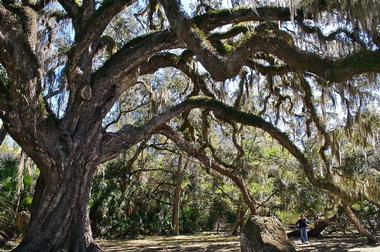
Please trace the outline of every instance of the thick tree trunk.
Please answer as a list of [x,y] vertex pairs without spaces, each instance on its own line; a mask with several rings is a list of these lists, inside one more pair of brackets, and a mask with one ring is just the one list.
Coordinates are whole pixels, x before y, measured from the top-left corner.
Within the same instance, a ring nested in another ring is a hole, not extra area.
[[76,160],[71,160],[59,163],[58,167],[50,167],[49,172],[41,174],[37,181],[36,189],[33,201],[31,215],[31,222],[27,233],[19,245],[14,251],[25,251],[29,252],[38,251],[54,252],[61,251],[79,252],[86,251],[101,251],[100,247],[93,241],[87,207],[89,201],[90,187],[94,170],[94,166],[85,164],[84,157]]

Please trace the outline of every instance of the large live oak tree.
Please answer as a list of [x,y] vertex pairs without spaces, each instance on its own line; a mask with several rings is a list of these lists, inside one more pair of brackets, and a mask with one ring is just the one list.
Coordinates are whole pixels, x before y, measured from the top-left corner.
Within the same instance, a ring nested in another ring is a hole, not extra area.
[[[346,11],[323,1],[315,1],[313,9],[300,7],[295,13],[294,7],[275,7],[269,6],[212,11],[190,18],[175,0],[160,0],[170,25],[167,29],[152,32],[129,41],[99,67],[93,67],[100,48],[104,47],[104,31],[115,16],[135,4],[133,0],[82,1],[58,0],[65,12],[62,18],[71,22],[75,38],[69,49],[62,53],[65,64],[61,91],[69,94],[63,114],[60,118],[47,100],[55,94],[44,94],[47,72],[40,50],[40,29],[50,29],[40,19],[50,13],[54,1],[43,0],[33,1],[17,1],[1,0],[0,5],[0,63],[4,69],[0,81],[0,117],[4,125],[0,135],[6,131],[36,163],[40,171],[33,200],[29,230],[15,251],[102,251],[93,240],[87,210],[92,179],[97,166],[115,157],[126,149],[156,133],[164,134],[173,141],[185,152],[192,155],[222,174],[230,176],[223,168],[212,162],[167,125],[171,119],[185,112],[198,108],[204,109],[229,122],[245,124],[265,131],[289,151],[300,163],[309,181],[318,188],[329,191],[345,202],[347,209],[351,215],[349,206],[354,196],[349,194],[330,179],[316,175],[312,165],[304,154],[290,138],[272,123],[265,120],[259,115],[240,111],[238,106],[231,107],[219,101],[208,88],[204,76],[194,69],[190,62],[195,59],[201,63],[214,81],[222,81],[239,75],[243,66],[249,67],[264,75],[279,75],[293,72],[300,80],[306,110],[325,141],[320,155],[327,160],[325,151],[332,146],[331,137],[319,119],[311,98],[310,85],[303,75],[307,74],[323,80],[327,83],[338,83],[347,81],[358,75],[380,72],[379,34],[376,29],[361,36],[357,32],[342,28],[326,36],[316,27],[307,25],[304,21],[316,18],[319,13],[331,11]],[[178,68],[192,80],[194,87],[190,97],[167,110],[158,114],[140,126],[127,125],[116,132],[107,132],[102,122],[122,94],[135,85],[139,77],[167,67]],[[335,41],[343,32],[349,40],[348,46],[362,48],[340,57],[327,57],[311,50],[302,49],[294,43],[290,34],[276,25],[279,21],[297,22],[304,34],[317,34],[320,41]],[[212,32],[216,27],[250,21],[258,25],[252,27],[236,26],[222,32]],[[271,56],[282,62],[280,66],[262,63]],[[187,49],[180,54],[171,53],[166,50],[178,48]],[[234,36],[236,40],[227,46],[224,41]],[[237,184],[242,183],[239,177],[231,177]],[[249,208],[254,212],[254,201]],[[240,188],[246,197],[243,184]],[[371,234],[361,231],[371,239]]]

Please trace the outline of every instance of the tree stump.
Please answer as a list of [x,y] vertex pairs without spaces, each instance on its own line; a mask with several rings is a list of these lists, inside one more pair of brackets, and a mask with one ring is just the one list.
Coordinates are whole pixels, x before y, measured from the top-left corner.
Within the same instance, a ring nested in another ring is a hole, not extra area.
[[248,220],[243,229],[240,236],[241,248],[241,252],[296,252],[295,246],[292,241],[289,240],[284,229],[282,225],[278,219],[274,217],[266,217],[254,216]]
[[15,225],[16,229],[19,234],[25,234],[27,230],[28,225],[30,220],[30,216],[29,212],[25,211],[20,211],[22,212],[17,213],[17,215],[15,219]]

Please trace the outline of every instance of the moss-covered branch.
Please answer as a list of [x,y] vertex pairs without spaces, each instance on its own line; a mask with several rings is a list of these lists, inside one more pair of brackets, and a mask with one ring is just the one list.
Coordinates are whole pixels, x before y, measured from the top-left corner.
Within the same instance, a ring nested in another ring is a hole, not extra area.
[[184,11],[179,7],[175,1],[163,0],[162,3],[164,7],[170,23],[183,45],[187,47],[195,53],[202,64],[210,73],[215,80],[221,81],[236,76],[239,72],[241,68],[253,53],[260,52],[268,53],[278,57],[296,71],[311,72],[333,82],[340,82],[348,79],[357,74],[369,72],[380,72],[380,52],[365,50],[352,54],[344,58],[336,60],[322,57],[314,53],[299,50],[294,44],[291,37],[288,33],[281,31],[270,25],[269,26],[263,25],[258,27],[256,31],[243,37],[237,45],[232,49],[228,48],[227,53],[218,49],[206,35],[203,30],[187,17]]
[[153,118],[142,126],[138,127],[126,126],[118,132],[106,134],[101,145],[101,154],[99,162],[103,162],[110,159],[128,147],[140,141],[146,136],[152,134],[163,125],[179,114],[197,108],[203,108],[217,113],[219,117],[228,119],[228,120],[261,129],[270,135],[279,142],[279,144],[288,150],[300,163],[307,177],[312,184],[318,188],[332,192],[348,202],[352,201],[352,196],[348,194],[332,183],[316,176],[312,166],[306,158],[302,151],[291,141],[287,135],[268,122],[256,115],[240,111],[221,102],[208,97],[196,96],[198,97],[192,97],[160,114]]

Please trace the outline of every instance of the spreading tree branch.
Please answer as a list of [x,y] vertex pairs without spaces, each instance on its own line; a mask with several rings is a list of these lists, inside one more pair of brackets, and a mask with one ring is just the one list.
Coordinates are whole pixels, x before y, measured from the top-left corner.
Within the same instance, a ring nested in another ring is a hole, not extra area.
[[137,1],[135,0],[111,0],[107,1],[103,1],[102,5],[89,17],[87,19],[85,23],[84,28],[80,30],[80,34],[78,34],[78,41],[76,41],[75,52],[76,56],[82,54],[88,47],[90,45],[98,40],[114,16],[121,12],[125,8],[131,5]]
[[[251,65],[250,56],[255,52],[265,52],[276,56],[285,62],[286,66],[275,69],[271,69],[259,66],[257,67],[264,72],[274,71],[277,75],[293,70],[311,72],[331,81],[345,81],[354,75],[366,72],[380,72],[380,52],[360,51],[341,59],[328,59],[312,53],[299,50],[296,46],[289,42],[289,36],[284,32],[276,31],[274,35],[268,37],[267,33],[261,33],[253,34],[234,50],[234,56],[222,57],[216,60],[211,60],[206,67],[210,72],[209,65],[216,70],[213,75],[215,79],[224,79],[236,75],[244,64]],[[99,69],[91,77],[95,93],[104,91],[124,82],[130,72],[137,69],[141,70],[140,75],[159,69],[164,60],[156,60],[160,55],[154,56],[162,50],[180,48],[186,38],[177,39],[175,32],[168,30],[164,30],[139,37],[128,42]],[[259,17],[252,9],[226,10],[203,14],[185,22],[195,25],[206,32],[224,24],[245,21],[282,20],[291,20],[290,13],[287,8],[258,8]],[[367,60],[371,64],[357,64],[363,60]],[[150,70],[146,70],[147,60],[149,64]],[[194,48],[188,47],[199,56]],[[207,95],[211,94],[203,92]]]
[[181,113],[196,108],[202,108],[207,109],[216,113],[221,117],[226,117],[228,120],[261,129],[279,142],[279,144],[289,151],[300,163],[303,170],[310,183],[316,187],[323,190],[327,190],[338,196],[346,202],[351,202],[355,196],[348,193],[332,182],[316,176],[313,167],[306,158],[303,152],[289,139],[288,135],[281,131],[272,124],[266,121],[260,117],[255,115],[237,110],[221,102],[209,98],[199,97],[193,97],[185,101],[158,115],[140,127],[127,126],[118,132],[105,134],[101,146],[99,163],[110,159],[117,153],[141,140],[146,135],[153,133],[172,118]]
[[[93,91],[91,86],[92,66],[91,62],[96,53],[101,36],[113,17],[119,13],[125,8],[135,2],[135,0],[111,0],[109,1],[103,1],[102,5],[94,12],[90,11],[92,7],[87,5],[93,3],[87,2],[84,10],[90,16],[83,16],[80,23],[76,28],[75,42],[68,54],[68,60],[65,73],[67,80],[70,93],[67,109],[63,122],[63,126],[68,128],[71,134],[81,121],[95,116],[95,114],[99,114],[98,118],[105,115],[121,93],[115,92],[115,85],[109,85],[107,89],[102,90],[99,86]],[[87,106],[83,106],[83,101],[87,100],[96,95],[100,101],[94,101],[100,106],[93,106],[93,103],[87,103]],[[126,79],[132,75],[123,73],[124,78],[121,85],[126,83]],[[102,109],[103,113],[97,113],[98,109]],[[80,129],[81,132],[88,130],[86,129]],[[82,97],[84,93],[87,93],[86,97]],[[80,118],[82,114],[85,118]],[[105,97],[101,101],[101,97]]]
[[[108,82],[114,83],[123,78],[124,74],[144,63],[146,59],[163,50],[176,48],[180,47],[180,43],[176,38],[175,32],[168,30],[154,32],[134,39],[127,43],[115,54],[97,71],[93,75],[92,79],[99,83],[103,83],[107,80],[112,80]],[[206,31],[210,31],[217,27],[228,24],[249,21],[265,21],[269,20],[276,21],[288,21],[292,19],[288,8],[281,8],[263,7],[261,8],[257,8],[257,13],[250,8],[242,9],[244,8],[230,10],[230,9],[221,10],[216,12],[211,12],[194,17],[192,20],[197,26]]]

